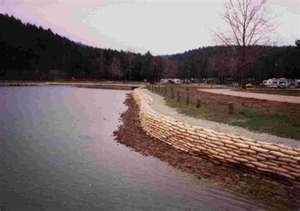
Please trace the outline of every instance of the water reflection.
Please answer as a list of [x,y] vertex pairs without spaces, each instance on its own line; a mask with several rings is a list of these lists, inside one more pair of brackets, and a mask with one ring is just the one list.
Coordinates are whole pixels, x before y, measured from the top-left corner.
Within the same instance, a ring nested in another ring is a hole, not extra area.
[[237,200],[228,193],[209,188],[201,183],[194,177],[173,168],[155,158],[145,157],[114,141],[112,132],[118,127],[120,114],[127,109],[123,103],[128,91],[105,90],[68,87],[1,87],[0,92],[0,161],[0,205],[4,205],[9,210],[131,210],[151,209],[170,210],[196,209],[205,210],[258,210],[255,206],[241,200]]

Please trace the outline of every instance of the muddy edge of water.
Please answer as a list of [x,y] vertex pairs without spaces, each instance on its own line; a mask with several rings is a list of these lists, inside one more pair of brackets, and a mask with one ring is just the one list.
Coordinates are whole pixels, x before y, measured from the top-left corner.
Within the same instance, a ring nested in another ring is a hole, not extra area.
[[116,140],[120,143],[125,145],[146,156],[154,156],[165,162],[167,162],[172,166],[182,170],[193,174],[198,178],[211,185],[223,188],[238,195],[254,200],[263,204],[273,210],[280,210],[284,209],[291,210],[298,210],[300,207],[300,189],[291,186],[283,183],[277,180],[272,179],[267,176],[248,171],[247,169],[225,166],[219,163],[211,161],[204,156],[194,156],[176,149],[167,144],[149,136],[144,132],[140,125],[138,114],[139,109],[131,94],[128,94],[124,104],[128,105],[128,110],[121,115],[121,119],[122,123],[114,133]]

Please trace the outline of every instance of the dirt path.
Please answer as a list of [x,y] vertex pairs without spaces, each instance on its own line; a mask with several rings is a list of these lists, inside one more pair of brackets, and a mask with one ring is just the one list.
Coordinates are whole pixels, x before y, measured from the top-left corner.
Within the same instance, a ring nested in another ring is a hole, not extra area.
[[248,98],[252,98],[256,99],[273,101],[280,102],[286,102],[291,103],[300,104],[300,97],[294,96],[287,96],[271,94],[257,93],[252,93],[239,91],[235,91],[227,89],[199,89],[199,91],[207,92],[215,94],[229,95],[231,96]]
[[281,144],[294,147],[300,147],[300,141],[294,140],[295,139],[284,138],[264,133],[259,133],[253,132],[243,128],[236,126],[232,126],[227,124],[196,118],[190,117],[186,115],[180,113],[174,108],[167,106],[165,101],[163,97],[157,94],[151,92],[147,90],[143,89],[146,94],[150,95],[153,100],[151,105],[153,109],[160,113],[177,119],[180,121],[188,123],[192,125],[200,126],[220,132],[225,133],[251,138],[261,141],[274,143]]

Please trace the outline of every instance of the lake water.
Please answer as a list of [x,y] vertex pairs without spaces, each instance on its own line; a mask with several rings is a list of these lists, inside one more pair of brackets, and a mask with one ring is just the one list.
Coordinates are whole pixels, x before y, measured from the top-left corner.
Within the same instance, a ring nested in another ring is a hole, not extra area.
[[236,198],[230,194],[222,191],[210,188],[191,175],[184,173],[153,157],[145,157],[116,142],[113,136],[113,132],[118,126],[121,113],[125,111],[126,107],[123,103],[129,91],[104,90],[57,86],[51,87],[0,87],[0,210],[18,211],[51,210],[185,210],[193,209],[202,210],[257,210],[257,207],[249,202]]

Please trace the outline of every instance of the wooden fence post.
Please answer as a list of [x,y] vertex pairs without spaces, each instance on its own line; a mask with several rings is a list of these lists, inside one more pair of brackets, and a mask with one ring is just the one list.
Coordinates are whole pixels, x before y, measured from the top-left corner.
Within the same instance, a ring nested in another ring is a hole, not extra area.
[[171,99],[174,99],[175,98],[174,91],[174,87],[171,87]]
[[196,106],[196,108],[199,108],[201,106],[200,101],[201,100],[197,99]]
[[190,103],[189,89],[187,87],[186,89],[186,104],[189,105]]
[[177,102],[180,102],[180,93],[181,92],[177,91]]
[[228,105],[228,112],[229,114],[233,114],[234,112],[234,106],[233,102],[229,102]]
[[187,91],[186,100],[186,104],[189,105],[190,103],[190,97],[188,92]]

